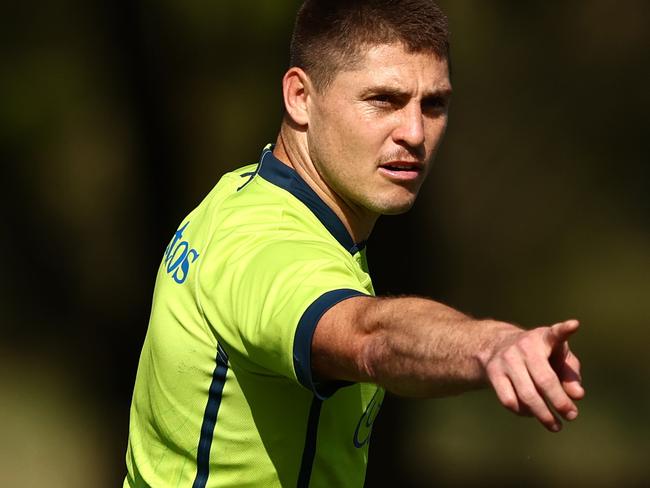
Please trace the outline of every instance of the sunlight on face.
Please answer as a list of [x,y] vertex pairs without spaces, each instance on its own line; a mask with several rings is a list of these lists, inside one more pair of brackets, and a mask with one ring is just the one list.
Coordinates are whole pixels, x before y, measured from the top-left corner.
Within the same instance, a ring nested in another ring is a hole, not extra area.
[[339,72],[329,87],[322,92],[312,94],[309,104],[309,121],[307,133],[310,156],[320,174],[329,187],[353,209],[373,215],[403,213],[412,206],[445,131],[451,90],[447,61],[441,60],[431,53],[409,53],[399,44],[386,44],[370,48],[356,69]]

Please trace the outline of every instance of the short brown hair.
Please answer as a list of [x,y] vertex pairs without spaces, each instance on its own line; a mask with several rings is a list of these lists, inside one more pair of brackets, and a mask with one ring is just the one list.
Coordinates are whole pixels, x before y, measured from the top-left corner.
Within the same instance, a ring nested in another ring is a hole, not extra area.
[[431,52],[441,59],[449,60],[449,34],[447,17],[432,0],[305,0],[298,12],[291,42],[290,53],[291,66],[300,67],[308,73],[318,90],[326,88],[340,70],[353,67],[367,48],[375,45],[401,42],[409,52]]

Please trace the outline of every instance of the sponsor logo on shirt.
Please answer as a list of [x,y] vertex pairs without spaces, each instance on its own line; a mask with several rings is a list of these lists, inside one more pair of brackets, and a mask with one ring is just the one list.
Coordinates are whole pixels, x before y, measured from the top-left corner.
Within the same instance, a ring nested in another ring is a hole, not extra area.
[[361,448],[368,443],[371,435],[372,427],[381,407],[383,396],[383,390],[378,388],[367,406],[358,423],[354,433],[353,442],[356,448]]
[[191,264],[194,263],[199,256],[198,252],[192,248],[189,242],[183,239],[183,233],[190,223],[189,221],[176,231],[172,240],[165,250],[164,257],[164,262],[168,274],[173,278],[176,283],[180,284],[184,283],[188,276]]

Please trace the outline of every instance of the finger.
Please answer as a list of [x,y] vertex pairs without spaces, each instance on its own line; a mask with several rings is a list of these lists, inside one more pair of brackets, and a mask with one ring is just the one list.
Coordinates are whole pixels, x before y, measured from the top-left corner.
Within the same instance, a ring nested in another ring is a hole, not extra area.
[[558,376],[549,363],[545,358],[533,358],[526,359],[526,364],[532,380],[537,390],[558,413],[567,420],[574,420],[578,414],[578,409],[563,387]]
[[585,394],[584,388],[582,386],[581,367],[578,358],[569,351],[568,351],[563,361],[560,363],[554,366],[555,371],[557,372],[562,384],[564,390],[573,400],[579,400],[583,398]]
[[516,360],[512,359],[510,365],[509,378],[513,386],[519,402],[528,408],[535,417],[549,430],[553,432],[558,432],[562,426],[561,422],[549,408],[535,386],[534,382],[531,378],[523,359]]
[[525,415],[526,413],[530,413],[528,409],[523,409],[518,399],[511,382],[507,376],[503,375],[500,375],[490,379],[496,394],[501,404],[506,408],[516,414],[521,415]]
[[[491,372],[488,368],[488,376],[498,398],[502,405],[509,410],[518,415],[532,417],[532,413],[528,407],[519,402],[513,386],[509,378],[501,370],[497,368],[493,368]],[[498,369],[498,371],[494,373],[494,369]]]
[[564,322],[558,323],[553,325],[546,330],[545,339],[546,342],[553,350],[559,345],[567,341],[569,337],[577,331],[579,327],[579,322],[576,320],[569,320]]
[[580,363],[577,357],[571,353],[567,342],[564,342],[561,347],[556,348],[549,358],[549,362],[554,370],[558,375],[566,392],[574,399],[581,399],[584,395],[584,390],[581,385],[582,379],[581,374]]

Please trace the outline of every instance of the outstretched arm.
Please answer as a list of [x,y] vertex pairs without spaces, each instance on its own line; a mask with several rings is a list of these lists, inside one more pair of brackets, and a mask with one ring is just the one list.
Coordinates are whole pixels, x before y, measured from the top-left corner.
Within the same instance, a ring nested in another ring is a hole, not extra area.
[[312,367],[316,376],[322,379],[338,379],[376,383],[397,394],[415,397],[432,397],[448,395],[491,385],[503,405],[515,413],[535,416],[548,430],[557,431],[562,427],[559,416],[572,421],[578,412],[575,402],[585,394],[581,384],[579,361],[568,348],[568,339],[578,328],[578,322],[573,320],[531,330],[524,330],[507,323],[490,320],[476,320],[435,301],[415,297],[389,298],[355,297],[336,304],[319,321],[312,343]]

